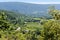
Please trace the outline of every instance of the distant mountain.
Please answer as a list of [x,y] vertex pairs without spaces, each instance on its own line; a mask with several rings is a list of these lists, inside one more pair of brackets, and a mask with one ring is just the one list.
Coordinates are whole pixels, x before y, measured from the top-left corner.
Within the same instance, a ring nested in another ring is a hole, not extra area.
[[29,3],[17,2],[0,2],[0,9],[9,10],[19,12],[23,14],[32,16],[37,17],[43,17],[41,16],[47,17],[48,16],[47,11],[48,7],[52,5],[55,5],[57,9],[60,9],[60,4],[33,4]]

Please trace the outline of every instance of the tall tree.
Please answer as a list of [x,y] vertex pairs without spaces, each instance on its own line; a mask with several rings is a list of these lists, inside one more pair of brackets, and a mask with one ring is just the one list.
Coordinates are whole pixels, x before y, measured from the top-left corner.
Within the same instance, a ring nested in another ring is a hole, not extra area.
[[60,10],[55,9],[55,6],[50,6],[48,12],[51,16],[52,15],[53,18],[57,20],[60,20]]

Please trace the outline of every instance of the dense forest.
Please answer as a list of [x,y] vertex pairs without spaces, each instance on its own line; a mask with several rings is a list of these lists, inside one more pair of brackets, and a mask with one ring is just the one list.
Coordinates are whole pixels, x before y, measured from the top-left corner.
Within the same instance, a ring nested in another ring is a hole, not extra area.
[[51,18],[39,17],[35,17],[27,16],[21,13],[21,14],[17,12],[4,10],[0,10],[0,40],[60,40],[60,10],[57,10],[54,6],[50,6],[52,7],[49,7],[49,9],[47,13],[53,17]]

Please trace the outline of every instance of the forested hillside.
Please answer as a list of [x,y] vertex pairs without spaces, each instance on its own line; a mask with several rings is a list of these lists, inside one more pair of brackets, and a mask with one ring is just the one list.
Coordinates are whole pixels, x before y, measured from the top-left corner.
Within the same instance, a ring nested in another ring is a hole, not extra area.
[[1,4],[0,9],[5,10],[9,10],[19,12],[23,14],[28,15],[34,17],[45,17],[49,18],[51,16],[47,16],[50,14],[47,14],[48,8],[49,6],[53,5],[57,8],[55,9],[60,9],[60,4],[34,4],[30,3],[18,2],[0,2],[0,6]]
[[49,7],[48,12],[48,14],[52,16],[53,17],[48,19],[44,17],[41,18],[40,16],[40,18],[38,17],[39,18],[35,17],[27,16],[18,12],[13,11],[1,10],[0,11],[0,40],[60,40],[60,10],[57,10],[54,6],[50,6],[52,7]]

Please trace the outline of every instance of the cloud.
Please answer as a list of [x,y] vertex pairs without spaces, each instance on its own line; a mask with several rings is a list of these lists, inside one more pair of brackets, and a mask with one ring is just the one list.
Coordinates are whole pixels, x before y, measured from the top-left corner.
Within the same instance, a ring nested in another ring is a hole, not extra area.
[[21,0],[0,0],[0,2],[19,2]]
[[38,4],[60,4],[60,2],[31,2],[29,3]]

